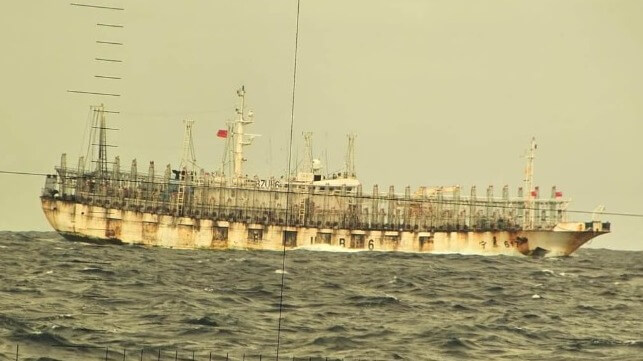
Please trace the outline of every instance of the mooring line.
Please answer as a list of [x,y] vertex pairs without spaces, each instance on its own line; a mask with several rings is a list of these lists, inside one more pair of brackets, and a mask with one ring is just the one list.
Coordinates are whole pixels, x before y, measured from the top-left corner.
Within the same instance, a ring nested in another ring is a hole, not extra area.
[[[299,28],[300,0],[297,1],[296,26],[295,39],[294,56],[293,79],[292,91],[291,112],[290,134],[289,143],[288,168],[287,177],[291,178],[292,153],[294,121],[295,99],[297,64],[298,36]],[[286,233],[284,230],[283,235],[282,267],[280,292],[279,307],[278,331],[277,336],[276,360],[279,361],[280,341],[283,307],[283,298],[285,282],[285,276],[286,272],[285,268],[286,256]],[[289,180],[287,183],[286,216],[286,231],[290,223],[291,184]]]

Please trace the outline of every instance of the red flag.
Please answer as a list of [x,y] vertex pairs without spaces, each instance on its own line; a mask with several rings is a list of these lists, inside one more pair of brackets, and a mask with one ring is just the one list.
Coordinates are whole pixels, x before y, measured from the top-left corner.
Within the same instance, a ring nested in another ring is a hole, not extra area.
[[219,129],[217,133],[217,137],[223,138],[227,138],[228,136],[228,131],[223,129]]
[[532,192],[531,190],[531,196],[536,197],[537,197],[538,193],[538,192],[537,190],[533,190]]
[[559,191],[556,191],[555,193],[555,197],[558,198],[562,197],[563,195],[563,193]]

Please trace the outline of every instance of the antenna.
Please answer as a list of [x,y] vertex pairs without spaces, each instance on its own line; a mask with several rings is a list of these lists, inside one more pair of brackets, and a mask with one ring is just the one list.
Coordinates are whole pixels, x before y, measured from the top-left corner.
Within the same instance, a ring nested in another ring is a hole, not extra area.
[[[105,64],[101,69],[108,68],[108,73],[104,74],[94,74],[93,78],[100,82],[96,86],[100,89],[113,87],[114,83],[124,78],[118,73],[123,70],[119,65],[124,61],[116,56],[113,56],[118,54],[118,49],[123,47],[124,43],[118,39],[122,34],[123,24],[102,22],[100,21],[96,23],[96,28],[101,32],[97,33],[97,38],[94,43],[99,45],[99,54],[93,57],[94,61]],[[111,13],[123,13],[126,8],[120,7],[89,4],[79,2],[77,3],[70,3],[70,5],[83,11],[102,14]],[[120,92],[101,90],[92,90],[68,89],[67,92],[77,94],[90,95],[102,97],[121,97]]]
[[268,141],[269,150],[268,155],[269,176],[271,177],[274,175],[273,172],[273,156],[272,151],[273,153],[271,138],[269,138]]
[[328,134],[329,133],[325,132],[325,144],[324,155],[325,159],[324,159],[326,170],[325,175],[327,179],[329,175],[328,171],[329,169],[328,144]]
[[[109,90],[123,78],[119,73],[122,69],[119,64],[124,60],[113,57],[124,44],[117,38],[122,35],[123,24],[107,23],[98,21],[95,28],[100,30],[95,34],[100,38],[95,40],[94,44],[98,44],[100,53],[93,57],[94,61],[104,63],[101,69],[105,68],[110,70],[105,74],[94,74],[93,78],[97,81],[97,89],[67,89],[68,93],[112,98],[117,98],[121,96],[120,92]],[[106,110],[103,104],[90,107],[91,120],[89,142],[86,156],[79,159],[79,164],[84,168],[85,161],[97,162],[95,171],[101,177],[107,177],[109,173],[107,171],[107,148],[112,146],[107,144],[106,130],[117,130],[106,127],[105,114],[121,114],[116,110]],[[110,13],[122,13],[125,9],[121,7],[97,5],[79,2],[69,4],[80,11],[103,14]],[[93,146],[98,146],[98,158],[94,161]]]

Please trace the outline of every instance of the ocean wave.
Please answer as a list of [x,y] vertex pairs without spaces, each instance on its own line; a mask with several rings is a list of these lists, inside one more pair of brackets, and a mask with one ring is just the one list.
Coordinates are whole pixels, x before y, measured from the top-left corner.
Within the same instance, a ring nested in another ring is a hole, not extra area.
[[320,251],[325,252],[346,253],[369,252],[362,250],[347,248],[342,246],[338,246],[325,244],[313,244],[311,245],[306,245],[297,247],[292,251]]
[[400,303],[399,299],[394,296],[386,294],[382,296],[375,296],[357,295],[348,297],[348,301],[355,305],[359,307],[384,306],[391,305],[396,305]]
[[347,337],[341,336],[326,336],[322,337],[318,337],[313,340],[310,344],[317,346],[323,346],[328,349],[336,351],[341,350],[352,350],[360,347],[362,343]]
[[[329,359],[486,360],[551,359],[597,358],[635,360],[641,352],[640,328],[641,273],[640,253],[580,249],[574,257],[554,260],[511,257],[489,257],[355,251],[331,248],[328,252],[313,252],[305,247],[286,254],[286,271],[281,326],[281,341],[284,349],[297,355],[327,355]],[[185,251],[129,246],[84,247],[55,236],[44,241],[30,235],[4,237],[0,234],[0,320],[0,354],[6,353],[2,345],[20,344],[26,353],[68,361],[105,358],[79,351],[75,357],[59,357],[52,345],[104,346],[134,350],[127,359],[140,357],[140,348],[175,347],[196,350],[197,360],[209,358],[198,351],[214,347],[219,355],[273,353],[279,318],[281,278],[274,270],[281,270],[281,252],[241,251]],[[535,293],[543,299],[531,299]],[[110,359],[122,359],[111,353]]]
[[443,342],[441,346],[444,348],[449,349],[473,349],[477,348],[477,347],[474,342],[457,337],[452,337]]
[[80,270],[80,271],[87,274],[92,274],[104,276],[114,276],[116,273],[114,271],[108,270],[103,269],[99,267],[85,267]]
[[45,331],[29,331],[22,329],[24,330],[15,330],[10,336],[12,340],[30,344],[38,344],[49,347],[73,347],[78,345],[68,340],[64,337],[56,333]]
[[202,316],[204,317],[196,318],[189,318],[184,322],[188,324],[197,325],[215,327],[219,326],[219,324],[215,319],[208,316]]

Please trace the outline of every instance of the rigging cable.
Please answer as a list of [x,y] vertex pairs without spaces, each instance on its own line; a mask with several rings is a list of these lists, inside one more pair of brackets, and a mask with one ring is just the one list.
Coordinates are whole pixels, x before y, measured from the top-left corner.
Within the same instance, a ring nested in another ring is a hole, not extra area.
[[8,171],[0,170],[0,174],[5,174],[20,175],[39,176],[46,176],[51,174],[46,173],[26,172],[12,171]]
[[[296,25],[294,55],[293,80],[292,90],[291,113],[290,134],[289,143],[288,166],[287,178],[291,178],[292,148],[293,140],[294,118],[297,65],[298,36],[299,28],[300,0],[297,0]],[[283,231],[283,241],[281,280],[279,304],[279,312],[277,336],[276,357],[276,361],[279,361],[280,342],[283,307],[283,297],[285,281],[286,243],[286,237],[287,233]],[[287,186],[286,209],[286,227],[288,227],[290,223],[291,182],[288,179]]]

